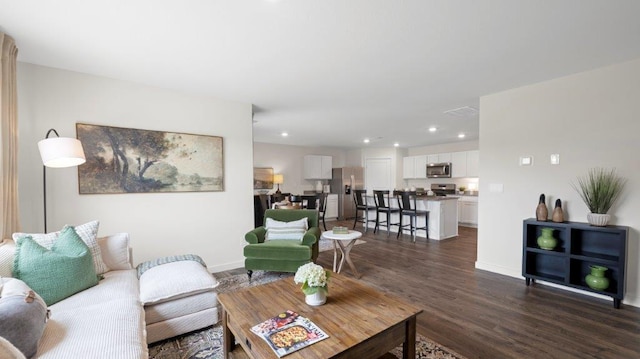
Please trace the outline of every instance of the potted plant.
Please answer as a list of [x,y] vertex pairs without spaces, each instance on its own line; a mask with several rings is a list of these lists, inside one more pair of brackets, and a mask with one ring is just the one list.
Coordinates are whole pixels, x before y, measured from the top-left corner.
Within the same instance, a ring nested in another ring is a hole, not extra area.
[[326,302],[326,295],[328,292],[327,284],[330,276],[330,272],[323,269],[323,267],[312,262],[311,262],[299,267],[296,272],[294,278],[294,282],[302,285],[301,289],[306,296],[305,300],[307,304],[315,306],[321,305]]
[[577,184],[572,182],[572,187],[577,191],[591,212],[587,215],[587,219],[590,224],[596,226],[605,226],[608,224],[610,217],[607,213],[611,207],[619,197],[624,187],[626,180],[616,174],[615,169],[608,170],[601,168],[594,168],[589,170],[588,175],[577,178]]
[[464,193],[466,189],[466,187],[464,186],[460,186],[459,189],[459,194],[464,194]]

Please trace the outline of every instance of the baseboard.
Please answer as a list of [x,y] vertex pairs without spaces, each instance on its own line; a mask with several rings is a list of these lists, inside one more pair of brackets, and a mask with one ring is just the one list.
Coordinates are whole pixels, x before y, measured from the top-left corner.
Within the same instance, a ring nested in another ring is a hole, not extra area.
[[511,268],[477,261],[475,263],[475,268],[511,277],[518,278],[523,278],[520,271],[515,271]]

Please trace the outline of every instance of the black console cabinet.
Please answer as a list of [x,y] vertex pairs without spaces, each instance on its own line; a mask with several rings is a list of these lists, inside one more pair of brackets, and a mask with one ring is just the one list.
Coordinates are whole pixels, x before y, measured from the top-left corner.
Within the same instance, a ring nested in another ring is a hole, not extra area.
[[[531,218],[523,221],[523,250],[522,273],[526,280],[526,286],[538,280],[559,284],[612,297],[614,301],[614,307],[618,309],[625,293],[626,252],[628,236],[628,227],[620,226],[595,227],[587,223],[575,222],[542,222]],[[609,287],[603,291],[594,290],[587,286],[584,277],[590,273],[589,265],[600,265],[608,268],[605,275],[610,281]],[[537,239],[541,234],[541,228],[553,228],[553,237],[558,240],[557,246],[552,250],[545,250],[538,247]]]

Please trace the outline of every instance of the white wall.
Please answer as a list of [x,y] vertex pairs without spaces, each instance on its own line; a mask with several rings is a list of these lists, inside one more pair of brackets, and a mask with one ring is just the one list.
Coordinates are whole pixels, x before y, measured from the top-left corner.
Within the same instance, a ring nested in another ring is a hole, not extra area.
[[223,137],[225,171],[223,192],[136,194],[78,195],[77,168],[51,169],[47,170],[48,220],[48,231],[60,229],[64,224],[79,224],[95,219],[100,221],[99,236],[119,232],[130,232],[135,262],[172,254],[193,253],[201,255],[213,271],[242,267],[244,258],[242,252],[244,233],[253,227],[252,171],[253,166],[251,105],[202,97],[100,77],[21,63],[18,68],[19,128],[20,133],[19,176],[21,219],[24,232],[39,232],[43,230],[43,214],[42,165],[37,148],[37,142],[42,139],[49,128],[55,128],[62,137],[76,137],[75,126],[76,122],[123,127],[219,136]]
[[[640,198],[639,143],[640,125],[638,106],[640,95],[640,59],[634,61],[578,74],[482,97],[480,101],[480,179],[480,193],[477,267],[517,277],[521,276],[522,238],[522,220],[534,216],[539,194],[546,193],[549,208],[557,198],[562,199],[568,221],[585,222],[588,210],[570,184],[578,176],[586,174],[589,169],[595,167],[616,168],[619,174],[628,179],[625,194],[611,210],[613,224],[629,226],[626,303],[640,307],[640,289],[639,260]],[[534,166],[518,167],[518,160],[521,155],[534,156]],[[489,193],[490,184],[503,184],[504,193]],[[554,153],[560,154],[560,165],[550,165],[549,156]]]
[[[307,180],[303,178],[303,161],[305,155],[323,155],[332,157],[332,168],[344,167],[346,154],[345,149],[322,147],[310,147],[283,145],[255,142],[253,151],[254,155],[253,163],[254,167],[270,167],[274,169],[274,173],[283,173],[284,183],[279,186],[282,193],[303,194],[304,190],[314,191],[317,180]],[[330,180],[324,180],[323,184],[329,184]],[[274,186],[274,192],[278,186]]]

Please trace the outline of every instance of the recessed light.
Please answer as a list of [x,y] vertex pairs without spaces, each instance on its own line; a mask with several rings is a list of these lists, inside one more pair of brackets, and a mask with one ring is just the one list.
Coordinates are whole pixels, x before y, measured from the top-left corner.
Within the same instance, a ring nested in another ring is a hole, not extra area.
[[397,143],[394,143],[394,147],[399,147],[399,143],[395,142]]
[[362,141],[365,143],[369,143],[371,141],[367,138],[366,138]]
[[460,133],[459,135],[458,133],[458,138],[464,138],[465,136],[465,134],[464,133]]
[[288,135],[288,133],[286,132],[282,132],[281,135],[283,137],[287,137]]
[[429,132],[436,132],[437,130],[437,128],[435,127],[431,127],[427,130],[429,130]]

